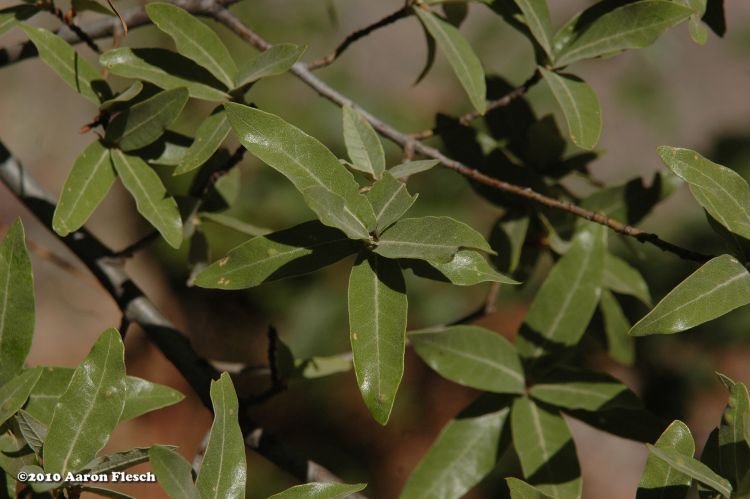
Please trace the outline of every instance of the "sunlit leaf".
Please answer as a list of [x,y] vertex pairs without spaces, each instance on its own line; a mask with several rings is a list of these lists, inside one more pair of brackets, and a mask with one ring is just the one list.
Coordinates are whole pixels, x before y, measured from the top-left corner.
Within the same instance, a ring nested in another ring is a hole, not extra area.
[[0,387],[0,426],[12,417],[24,405],[41,374],[40,368],[26,370]]
[[255,81],[260,79],[285,73],[298,61],[306,50],[306,46],[290,44],[280,44],[272,46],[254,57],[249,58],[240,66],[236,87],[241,87]]
[[[691,477],[674,469],[666,462],[653,455],[649,455],[640,483],[637,494],[637,499],[646,499],[654,497],[660,497],[664,499],[673,499],[684,498],[691,483]],[[655,447],[662,449],[670,448],[685,456],[692,458],[695,451],[695,443],[688,427],[680,421],[674,421],[664,432],[655,443]]]
[[549,86],[555,98],[563,111],[568,127],[571,139],[575,144],[584,149],[593,149],[598,142],[601,131],[601,112],[598,99],[592,88],[577,76],[566,74],[561,74],[540,68],[543,77]]
[[431,169],[440,162],[436,160],[417,160],[415,161],[408,161],[392,167],[388,170],[395,178],[405,178]]
[[651,296],[647,285],[641,273],[627,262],[611,254],[607,254],[605,261],[605,265],[603,277],[603,286],[608,289],[617,293],[634,296],[647,305],[651,306]]
[[705,465],[691,456],[687,456],[675,448],[669,447],[660,448],[649,444],[646,444],[651,454],[666,463],[675,470],[686,475],[715,490],[727,498],[731,497],[732,487],[729,481],[718,475]]
[[174,175],[180,175],[191,171],[202,166],[217,151],[228,135],[231,129],[230,125],[225,112],[221,108],[204,120],[196,132],[194,141],[186,152],[183,160],[173,172]]
[[379,137],[367,120],[358,112],[349,106],[343,106],[343,129],[346,148],[353,167],[358,170],[367,173],[376,179],[381,178],[385,167],[385,154]]
[[635,358],[635,348],[632,338],[627,335],[631,325],[617,300],[609,290],[603,288],[600,300],[600,309],[602,313],[607,344],[608,353],[614,360],[625,365],[632,365]]
[[550,58],[553,58],[553,53],[551,41],[552,39],[552,31],[550,15],[547,5],[547,0],[514,0],[516,4],[523,13],[526,23],[534,37]]
[[563,408],[574,410],[600,411],[615,407],[634,408],[639,408],[641,404],[637,396],[618,380],[607,374],[583,369],[562,368],[552,371],[544,378],[530,388],[529,393],[534,399]]
[[192,468],[190,463],[175,450],[159,445],[153,445],[149,451],[149,458],[155,474],[160,485],[171,499],[198,499],[199,495],[192,478]]
[[417,196],[412,196],[408,191],[405,184],[399,181],[389,172],[385,172],[380,180],[376,181],[368,193],[367,197],[373,208],[377,224],[376,227],[376,232],[381,232],[400,219],[416,200]]
[[292,487],[269,497],[269,499],[344,499],[359,491],[363,490],[367,485],[363,483],[352,484],[336,483],[317,483],[313,482]]

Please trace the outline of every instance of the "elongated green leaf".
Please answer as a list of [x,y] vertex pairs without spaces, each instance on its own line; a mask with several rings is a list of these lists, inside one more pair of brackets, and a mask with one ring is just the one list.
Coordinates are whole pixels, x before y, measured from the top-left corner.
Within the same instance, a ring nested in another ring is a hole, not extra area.
[[231,127],[223,109],[206,118],[198,129],[196,133],[194,141],[187,151],[183,160],[174,171],[173,175],[180,175],[191,171],[203,165],[219,148],[229,134]]
[[745,439],[745,434],[747,430],[747,418],[750,414],[750,399],[746,385],[742,383],[735,383],[730,389],[730,398],[724,411],[718,435],[718,467],[716,471],[729,480],[732,484],[736,488],[750,467],[750,448]]
[[55,407],[60,397],[65,391],[73,375],[74,369],[70,368],[50,367],[44,367],[40,378],[34,387],[29,397],[28,405],[25,408],[27,412],[44,424],[48,426],[52,420]]
[[348,292],[350,335],[356,378],[365,403],[376,421],[384,426],[388,421],[403,373],[407,311],[407,300],[404,280],[398,263],[370,254],[362,253],[351,271]]
[[223,213],[201,212],[200,216],[202,220],[211,222],[218,225],[249,236],[261,236],[269,234],[271,232],[269,229],[253,225]]
[[478,58],[467,41],[455,27],[421,7],[415,7],[414,11],[426,29],[434,38],[438,46],[445,55],[459,80],[467,93],[472,104],[476,110],[483,114],[486,109],[486,88],[484,71]]
[[174,41],[178,52],[192,60],[209,71],[229,88],[233,88],[237,74],[237,68],[227,48],[214,31],[187,11],[172,4],[158,2],[146,4],[146,11],[149,17],[160,30],[168,34]]
[[607,254],[605,261],[605,265],[603,277],[603,286],[612,291],[622,294],[630,295],[637,298],[647,305],[651,306],[651,296],[647,285],[643,277],[638,270],[633,267],[627,262],[611,254]]
[[241,87],[250,83],[266,77],[282,74],[288,71],[301,57],[306,50],[306,46],[290,44],[279,44],[273,46],[254,57],[250,58],[240,67],[236,87]]
[[395,166],[389,169],[389,172],[396,178],[405,178],[431,169],[440,162],[436,160],[419,160],[415,161],[408,161]]
[[373,208],[368,206],[367,215],[363,217],[359,217],[347,207],[347,201],[340,195],[323,186],[313,186],[302,190],[303,197],[307,205],[317,214],[320,221],[327,226],[340,229],[351,239],[370,240],[370,228],[375,228]]
[[460,248],[478,249],[489,253],[493,252],[483,236],[467,225],[449,217],[439,217],[429,216],[420,218],[409,218],[401,219],[386,230],[379,238],[375,252],[388,258],[407,258],[422,259],[437,262],[449,262]]
[[182,241],[182,221],[175,200],[169,195],[157,174],[139,157],[128,155],[117,149],[112,149],[112,157],[115,168],[126,189],[131,193],[135,201],[138,212],[146,218],[160,233],[169,245],[175,248],[179,247]]
[[[649,455],[645,469],[638,488],[637,499],[646,499],[656,497],[667,499],[673,499],[684,498],[691,483],[691,477],[674,469],[666,462],[653,455]],[[692,458],[695,451],[693,438],[688,427],[680,421],[674,421],[664,432],[655,443],[655,447],[662,449],[673,449],[680,454]]]
[[[15,416],[21,435],[27,444],[33,449],[36,454],[40,454],[48,431],[48,427],[26,411],[22,409],[17,412]],[[38,373],[41,374],[41,368]]]
[[635,351],[633,341],[628,335],[631,325],[613,294],[609,290],[603,289],[600,300],[600,308],[602,313],[604,325],[604,329],[607,340],[607,346],[609,355],[616,361],[626,365],[632,365],[635,358]]
[[497,401],[493,398],[493,408],[483,408],[489,397],[485,396],[479,399],[446,425],[435,440],[432,446],[411,474],[401,494],[400,499],[451,499],[462,496],[491,472],[500,456],[501,433],[509,414],[507,400]]
[[0,9],[0,37],[17,25],[17,21],[25,20],[31,17],[35,14],[39,12],[39,8],[34,5],[24,4],[20,5],[16,5],[2,9]]
[[421,262],[415,261],[411,267],[415,274],[430,279],[446,281],[456,285],[465,286],[472,286],[484,282],[493,282],[516,285],[518,282],[496,271],[487,261],[486,257],[477,251],[465,249],[457,251],[449,262],[427,262],[428,268]]
[[183,87],[161,92],[135,105],[115,116],[107,129],[105,140],[111,144],[117,144],[122,151],[129,151],[142,148],[157,140],[178,117],[188,100],[188,91]]
[[600,411],[616,407],[629,408],[639,408],[641,404],[637,396],[618,380],[606,374],[583,369],[564,368],[552,371],[546,378],[530,388],[529,393],[534,399],[563,408],[574,410]]
[[618,7],[586,25],[582,31],[576,32],[574,26],[572,35],[558,50],[556,65],[561,67],[576,61],[614,54],[622,50],[645,47],[651,45],[670,27],[690,17],[692,10],[669,0],[642,0]]
[[409,194],[405,184],[399,181],[389,172],[385,172],[380,180],[376,181],[369,192],[367,193],[367,197],[373,208],[377,224],[375,232],[380,233],[401,218],[409,209],[417,199],[417,195],[413,196]]
[[[375,219],[372,208],[364,195],[358,193],[359,187],[352,174],[345,169],[328,149],[318,141],[275,115],[235,103],[227,103],[225,107],[231,124],[243,145],[253,154],[288,178],[301,193],[309,192],[308,204],[311,198],[319,198],[320,189],[327,191],[331,195],[320,201],[321,205],[311,206],[323,223],[331,224],[330,219],[336,213],[330,213],[327,208],[337,196],[343,199],[343,211],[356,220],[368,231],[374,229]],[[318,187],[318,191],[308,191]]]
[[221,84],[191,60],[165,49],[144,49],[116,48],[106,52],[100,56],[100,63],[112,73],[119,76],[147,81],[166,90],[182,87],[186,87],[191,97],[212,101],[224,101],[229,99],[229,95],[219,88]]
[[90,216],[109,191],[116,178],[116,173],[113,166],[109,150],[98,140],[91,143],[76,159],[63,187],[53,218],[53,228],[57,234],[64,237],[77,230],[84,225]]
[[251,239],[230,251],[228,255],[209,266],[196,277],[195,285],[202,287],[225,289],[241,289],[256,286],[261,283],[309,273],[336,262],[356,252],[359,244],[350,240],[340,231],[325,226],[316,221],[310,221],[282,231]]
[[56,406],[43,451],[45,472],[64,474],[69,471],[76,471],[90,462],[106,443],[119,420],[124,407],[126,391],[124,353],[124,347],[119,333],[112,328],[103,333],[94,345],[88,355],[75,371],[69,384]]
[[643,336],[653,334],[669,334],[681,332],[721,316],[739,307],[750,303],[750,274],[740,262],[730,255],[722,255],[709,261],[679,284],[658,303],[649,313],[633,326],[629,333],[632,336]]
[[155,445],[149,449],[149,459],[155,474],[160,485],[171,499],[199,499],[198,492],[192,478],[192,468],[189,462],[176,451],[167,447]]
[[226,373],[222,373],[220,379],[212,382],[210,391],[214,414],[214,420],[210,431],[208,444],[196,482],[196,487],[202,499],[230,499],[237,498],[241,499],[245,497],[246,467],[245,449],[244,442],[238,419],[238,400],[230,376]]
[[543,492],[556,498],[580,497],[581,491],[580,471],[576,454],[576,449],[567,425],[561,415],[537,404],[527,397],[519,397],[514,401],[511,413],[511,427],[514,445],[520,461],[524,477],[534,486]]
[[578,77],[568,74],[560,74],[542,68],[538,68],[562,110],[568,126],[570,137],[575,144],[584,149],[593,149],[598,142],[601,131],[601,112],[598,99],[591,87]]
[[526,23],[534,37],[545,52],[552,60],[554,56],[551,41],[552,39],[552,30],[549,9],[548,11],[547,0],[514,0],[516,4],[522,12],[525,19]]
[[90,63],[78,55],[74,48],[58,36],[45,29],[32,27],[19,22],[19,25],[36,47],[42,60],[70,87],[79,94],[96,104],[111,97],[111,91],[98,72]]
[[41,374],[41,369],[37,368],[27,370],[12,379],[0,387],[0,426],[12,417],[24,405]]
[[521,252],[527,233],[529,227],[530,217],[525,214],[508,213],[498,220],[491,234],[490,239],[491,246],[497,251],[498,255],[496,259],[497,265],[500,271],[511,273],[515,272],[521,260]]
[[[138,447],[125,451],[115,452],[95,458],[83,468],[90,473],[109,473],[116,471],[124,470],[145,462],[149,460],[149,454],[150,448],[144,447]],[[176,448],[170,446],[167,448]]]
[[26,249],[24,229],[20,219],[16,219],[6,234],[0,248],[0,387],[9,380],[22,368],[31,347],[35,318],[34,290],[31,263]]
[[646,444],[651,454],[666,463],[675,470],[686,475],[715,490],[727,498],[731,497],[732,487],[729,481],[716,474],[707,466],[690,456],[685,455],[675,448],[666,447],[661,448]]
[[510,491],[511,499],[547,499],[551,497],[529,484],[517,478],[510,477],[505,479]]
[[103,111],[113,109],[118,109],[119,107],[137,97],[143,89],[143,84],[139,81],[135,81],[127,88],[112,98],[101,103],[99,109]]
[[672,171],[689,184],[691,192],[697,201],[716,220],[729,230],[745,238],[750,238],[750,188],[745,180],[733,170],[712,162],[695,152],[687,149],[662,146],[657,149],[662,160]]
[[308,483],[293,487],[269,497],[269,499],[344,499],[357,492],[363,490],[367,485],[363,483],[352,484],[334,483]]
[[498,333],[476,326],[454,326],[409,332],[408,336],[417,353],[427,364],[444,377],[463,385],[486,391],[502,393],[523,393],[525,388],[525,380],[520,360],[512,344]]
[[[26,466],[36,463],[36,456],[33,451],[29,448],[24,449],[26,444],[20,435],[10,432],[4,432],[0,437],[0,468],[11,475],[15,479],[18,472]],[[8,497],[15,497],[15,491],[14,489]],[[4,491],[0,488],[0,494]]]
[[381,178],[385,167],[385,154],[379,137],[367,120],[358,112],[349,106],[344,106],[343,111],[343,129],[346,148],[353,167],[368,174],[376,179]]
[[129,376],[126,379],[126,399],[124,408],[121,417],[121,421],[129,420],[152,411],[175,404],[184,399],[184,395],[171,387],[151,382],[137,377]]
[[600,295],[604,261],[606,252],[606,227],[589,223],[577,233],[570,248],[555,265],[542,286],[531,305],[520,334],[517,344],[520,353],[527,357],[540,357],[546,352],[577,344],[584,332],[594,312]]

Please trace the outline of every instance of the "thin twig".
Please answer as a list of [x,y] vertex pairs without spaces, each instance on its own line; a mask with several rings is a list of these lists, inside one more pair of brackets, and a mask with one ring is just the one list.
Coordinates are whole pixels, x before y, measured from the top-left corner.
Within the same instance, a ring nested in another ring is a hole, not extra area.
[[54,4],[50,3],[47,10],[57,17],[61,22],[77,35],[79,39],[95,52],[101,55],[101,49],[91,36],[85,32],[86,31],[76,24],[71,16],[67,15],[59,8],[54,6]]

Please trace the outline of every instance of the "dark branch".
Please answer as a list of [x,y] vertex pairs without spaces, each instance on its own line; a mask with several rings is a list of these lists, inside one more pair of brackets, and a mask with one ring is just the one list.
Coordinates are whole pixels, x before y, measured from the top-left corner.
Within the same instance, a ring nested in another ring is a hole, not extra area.
[[60,8],[54,6],[51,2],[48,10],[54,15],[77,36],[79,40],[83,42],[97,54],[101,54],[101,50],[93,38],[74,22],[74,20],[63,12]]

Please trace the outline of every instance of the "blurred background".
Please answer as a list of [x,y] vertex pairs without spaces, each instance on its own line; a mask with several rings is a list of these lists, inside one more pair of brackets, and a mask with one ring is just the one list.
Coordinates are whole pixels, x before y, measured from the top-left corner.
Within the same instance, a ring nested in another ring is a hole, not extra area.
[[[750,2],[725,2],[727,33],[722,39],[711,33],[705,47],[692,43],[685,23],[645,50],[628,52],[611,59],[579,63],[571,70],[594,87],[602,104],[603,134],[591,172],[602,183],[617,184],[664,169],[654,151],[662,144],[692,148],[750,178]],[[367,481],[369,497],[394,498],[443,425],[476,396],[475,392],[439,378],[407,349],[406,370],[390,423],[384,428],[373,421],[363,406],[352,371],[316,380],[294,381],[287,390],[253,409],[255,419],[288,443],[349,481]],[[316,274],[240,292],[218,292],[188,287],[188,245],[175,252],[159,241],[127,262],[127,270],[172,321],[188,334],[199,353],[215,361],[265,365],[267,326],[272,323],[297,357],[332,355],[348,351],[346,298],[348,260]],[[612,373],[637,391],[656,415],[688,422],[700,450],[709,432],[718,424],[727,396],[713,373],[718,370],[739,381],[750,382],[750,309],[744,308],[683,335],[638,339],[636,364],[628,368],[609,359],[597,343],[602,336],[600,321],[592,321],[586,363]],[[319,75],[332,86],[403,131],[413,132],[434,127],[436,112],[456,116],[472,110],[464,93],[441,54],[426,79],[413,86],[426,58],[426,42],[416,18],[406,18],[358,42]],[[121,324],[119,310],[99,284],[45,227],[41,226],[4,186],[0,186],[0,234],[19,215],[24,221],[33,260],[38,317],[30,364],[77,366],[103,329]],[[78,131],[96,115],[95,108],[68,89],[40,60],[32,59],[0,69],[0,139],[56,197],[73,161],[94,136]],[[400,8],[402,0],[253,0],[232,8],[271,43],[289,42],[308,45],[305,61],[330,52],[347,34]],[[128,373],[174,386],[188,395],[179,405],[122,424],[107,447],[114,450],[156,443],[179,444],[184,455],[192,458],[210,424],[210,416],[177,373],[133,325],[126,341]],[[648,452],[642,444],[603,433],[569,418],[581,462],[585,497],[633,498]],[[255,226],[278,230],[312,218],[299,195],[284,178],[248,155],[239,167],[240,188],[230,213]],[[344,158],[340,111],[288,74],[260,81],[250,92],[251,101],[314,135]],[[485,6],[472,3],[462,30],[480,56],[488,76],[500,76],[514,85],[522,83],[535,70],[531,45]],[[489,235],[502,210],[476,194],[465,180],[451,171],[437,168],[410,181],[410,190],[421,195],[411,214],[450,215]],[[418,279],[407,273],[410,330],[453,321],[474,310],[485,298],[487,286],[463,288]],[[639,225],[676,243],[701,252],[721,252],[721,244],[683,185]],[[117,184],[87,226],[110,247],[122,249],[149,231],[124,189]],[[612,236],[615,251],[643,271],[656,301],[696,267],[644,244],[624,244]],[[481,322],[512,339],[550,261],[542,258],[521,287],[502,287],[495,312]],[[261,498],[294,484],[293,479],[258,456],[248,456],[248,498]],[[206,223],[212,261],[249,236]],[[133,29],[122,43],[132,46],[171,46],[171,41],[151,26]],[[173,129],[190,135],[212,108],[193,101]],[[537,117],[558,111],[547,88],[539,84],[526,95]],[[556,28],[591,1],[557,0],[549,2]],[[503,474],[486,479],[469,497],[499,497]],[[221,26],[213,24],[240,61],[254,52]],[[173,194],[188,194],[189,180],[172,178],[169,166],[160,171]],[[137,497],[162,497],[157,489],[139,485],[122,488]],[[643,305],[625,300],[628,317],[634,322],[647,311]],[[17,30],[2,36],[3,47],[24,40]],[[402,152],[386,143],[389,164],[399,163]],[[56,29],[53,16],[39,15],[33,23]],[[242,388],[262,392],[267,379]],[[78,51],[93,61],[97,56],[81,44]],[[117,2],[118,9],[125,10],[136,2]],[[557,115],[558,127],[565,132],[564,120]],[[0,8],[14,4],[0,0]]]

